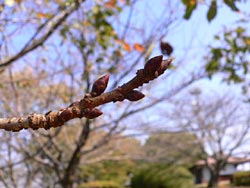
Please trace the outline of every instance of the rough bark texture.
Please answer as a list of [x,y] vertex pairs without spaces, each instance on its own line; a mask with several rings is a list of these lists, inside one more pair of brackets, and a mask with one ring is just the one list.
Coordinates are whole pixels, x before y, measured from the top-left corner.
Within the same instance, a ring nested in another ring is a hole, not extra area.
[[[44,114],[32,113],[25,117],[3,118],[0,119],[0,129],[4,129],[8,131],[18,131],[30,128],[34,130],[41,128],[48,129],[52,127],[59,127],[63,125],[68,121],[75,118],[82,118],[84,117],[89,119],[96,118],[103,113],[95,107],[102,105],[106,103],[113,102],[122,101],[126,99],[131,101],[135,101],[141,99],[144,95],[133,90],[152,80],[163,74],[168,67],[172,61],[172,59],[162,60],[163,56],[158,56],[149,60],[145,65],[144,69],[138,70],[135,77],[126,83],[119,87],[109,92],[103,93],[96,96],[88,93],[79,101],[77,101],[68,106],[57,111],[50,111]],[[100,86],[104,85],[102,83]]]

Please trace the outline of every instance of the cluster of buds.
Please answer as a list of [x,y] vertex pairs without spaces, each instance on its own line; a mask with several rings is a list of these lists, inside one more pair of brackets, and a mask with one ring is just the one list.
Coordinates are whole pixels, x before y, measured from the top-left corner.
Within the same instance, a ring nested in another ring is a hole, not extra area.
[[92,119],[102,115],[102,112],[95,107],[111,102],[122,101],[126,99],[130,101],[137,101],[143,98],[144,94],[139,91],[135,89],[152,80],[156,78],[163,73],[169,66],[173,59],[163,60],[163,56],[157,56],[147,61],[143,69],[138,70],[135,77],[126,83],[119,87],[107,93],[103,93],[107,87],[109,79],[109,75],[105,75],[95,81],[92,87],[91,92],[86,94],[83,99],[74,102],[66,108],[63,108],[58,111],[50,111],[45,114],[39,114],[33,113],[25,117],[13,118],[0,118],[0,129],[4,129],[8,131],[18,131],[22,129],[30,128],[34,130],[40,128],[49,129],[52,127],[58,127],[64,125],[68,121],[75,118],[84,118]]
[[[95,97],[99,96],[104,92],[107,87],[109,79],[109,75],[107,74],[106,74],[95,81],[92,87],[92,89],[90,93],[91,97]],[[88,119],[93,119],[103,114],[103,112],[96,108],[86,108],[88,109],[84,109],[84,111],[82,113],[82,117],[84,117]]]
[[[145,65],[143,70],[143,74],[146,79],[147,80],[151,80],[155,78],[164,73],[164,72],[169,66],[172,61],[172,59],[164,60],[162,55],[154,57],[148,60]],[[92,87],[90,94],[91,97],[97,97],[101,95],[105,90],[107,87],[109,80],[109,76],[110,75],[106,74],[95,81]],[[129,100],[130,101],[137,101],[141,99],[145,96],[144,94],[137,90],[133,90],[127,93],[122,92],[120,88],[116,90],[118,94],[116,95],[120,97],[120,98],[113,101],[121,101],[125,99]],[[81,116],[89,119],[93,119],[103,114],[102,113],[99,109],[95,108],[86,108],[81,114]]]

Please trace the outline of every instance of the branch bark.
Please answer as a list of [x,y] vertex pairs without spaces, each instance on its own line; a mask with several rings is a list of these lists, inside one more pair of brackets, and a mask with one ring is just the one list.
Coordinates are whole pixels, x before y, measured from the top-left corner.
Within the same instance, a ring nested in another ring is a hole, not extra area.
[[[66,108],[61,109],[57,111],[50,111],[44,114],[33,113],[25,117],[3,118],[0,119],[0,129],[4,129],[8,131],[18,131],[30,128],[34,130],[41,128],[48,129],[52,127],[59,127],[63,125],[68,121],[75,118],[84,118],[92,119],[97,117],[103,113],[94,107],[96,107],[107,103],[112,102],[122,101],[126,99],[132,101],[136,101],[142,98],[144,95],[133,89],[135,89],[152,80],[155,79],[165,72],[165,71],[169,66],[173,59],[162,60],[163,56],[156,56],[145,63],[144,69],[137,70],[136,76],[126,83],[119,87],[109,92],[102,93],[104,90],[100,92],[107,83],[103,83],[103,80],[98,79],[94,84],[93,87],[95,91],[88,93],[79,101],[74,102]],[[97,81],[100,82],[98,86],[95,85]]]

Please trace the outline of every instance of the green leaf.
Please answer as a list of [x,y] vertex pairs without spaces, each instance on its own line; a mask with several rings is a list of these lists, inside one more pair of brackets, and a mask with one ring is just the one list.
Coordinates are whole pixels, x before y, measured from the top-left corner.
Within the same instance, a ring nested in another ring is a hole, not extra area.
[[236,7],[235,2],[235,0],[224,0],[224,3],[228,6],[234,11],[238,11],[240,10]]
[[243,66],[244,74],[247,74],[248,72],[248,62],[243,62]]
[[245,32],[245,29],[241,27],[239,27],[235,30],[236,32],[236,33],[240,35],[241,34]]
[[188,4],[186,7],[186,11],[184,17],[185,19],[189,19],[191,16],[194,9],[196,8],[197,4],[196,2],[192,4]]
[[217,7],[216,0],[213,0],[210,6],[207,14],[207,18],[209,22],[214,19],[217,13]]
[[222,50],[219,48],[214,48],[211,50],[213,55],[212,58],[215,60],[217,60],[223,57]]
[[189,0],[182,0],[182,3],[187,6],[189,5]]
[[214,39],[216,40],[220,40],[220,36],[216,35],[215,35]]
[[219,70],[219,62],[215,60],[211,60],[206,66],[206,71],[211,75]]
[[244,80],[238,75],[234,73],[236,72],[232,72],[229,78],[229,81],[233,81],[235,83],[240,83]]

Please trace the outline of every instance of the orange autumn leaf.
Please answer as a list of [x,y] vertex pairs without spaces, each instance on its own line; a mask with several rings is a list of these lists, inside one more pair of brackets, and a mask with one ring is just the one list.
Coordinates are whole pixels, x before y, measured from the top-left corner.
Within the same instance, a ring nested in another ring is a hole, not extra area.
[[124,49],[129,52],[131,51],[131,48],[129,44],[128,43],[124,43],[123,46]]
[[46,17],[46,15],[44,13],[40,12],[38,12],[37,15],[38,18],[41,19]]
[[19,5],[22,1],[23,0],[15,0],[15,3],[16,1]]
[[120,43],[124,49],[125,50],[129,52],[131,51],[131,48],[129,44],[123,40],[116,40],[116,42]]
[[36,14],[37,18],[41,19],[46,18],[51,18],[52,15],[48,13],[37,12],[39,13]]
[[247,37],[244,41],[246,45],[250,45],[250,39],[248,38]]
[[145,49],[141,44],[137,43],[135,43],[134,46],[133,46],[136,51],[140,52],[144,52],[145,50]]
[[107,8],[114,8],[116,5],[117,1],[115,0],[110,0],[103,5]]
[[190,5],[195,5],[197,3],[196,0],[191,0],[189,1]]

